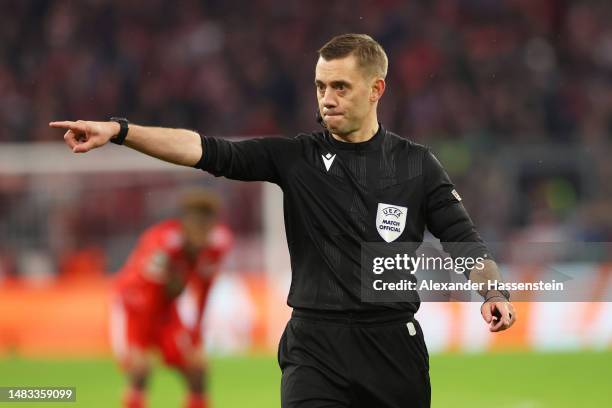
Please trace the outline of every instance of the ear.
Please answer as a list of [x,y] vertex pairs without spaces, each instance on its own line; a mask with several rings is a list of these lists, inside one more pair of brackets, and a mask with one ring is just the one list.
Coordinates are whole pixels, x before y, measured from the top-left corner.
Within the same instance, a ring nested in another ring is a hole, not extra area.
[[375,78],[371,88],[370,98],[369,98],[372,103],[376,102],[381,98],[384,93],[386,86],[385,80],[381,78]]

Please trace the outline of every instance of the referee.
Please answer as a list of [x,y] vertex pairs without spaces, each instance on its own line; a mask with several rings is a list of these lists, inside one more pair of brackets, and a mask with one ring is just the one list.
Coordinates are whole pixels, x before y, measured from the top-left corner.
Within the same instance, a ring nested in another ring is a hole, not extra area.
[[[294,311],[280,341],[278,357],[282,372],[281,399],[283,408],[330,408],[353,407],[374,408],[429,407],[431,398],[428,356],[421,328],[414,317],[420,302],[368,303],[361,301],[360,246],[365,242],[422,242],[426,226],[454,256],[452,243],[466,243],[471,255],[486,258],[487,251],[444,169],[428,149],[386,130],[377,120],[377,105],[386,88],[387,57],[382,47],[368,35],[346,34],[333,38],[320,49],[314,81],[323,131],[300,134],[293,138],[253,139],[235,142],[203,136],[190,130],[146,127],[130,124],[123,118],[113,118],[107,122],[76,121],[52,122],[50,126],[67,130],[63,138],[74,153],[83,153],[111,142],[125,145],[149,155],[172,163],[199,168],[214,175],[245,181],[268,181],[280,186],[284,194],[284,218],[292,270],[292,282],[287,301]],[[508,329],[517,317],[506,292],[483,290],[482,316],[493,332]],[[501,280],[494,260],[485,259],[484,268],[471,270],[471,281]],[[377,227],[381,214],[390,209],[401,225],[384,231]]]

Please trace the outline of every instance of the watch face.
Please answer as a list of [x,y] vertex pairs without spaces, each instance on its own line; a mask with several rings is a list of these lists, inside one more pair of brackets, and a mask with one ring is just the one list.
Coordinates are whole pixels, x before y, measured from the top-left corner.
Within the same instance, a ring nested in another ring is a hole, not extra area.
[[128,127],[129,121],[125,118],[111,117],[110,120],[116,122],[120,124],[120,132],[114,137],[109,141],[115,144],[122,145],[124,142],[128,132]]

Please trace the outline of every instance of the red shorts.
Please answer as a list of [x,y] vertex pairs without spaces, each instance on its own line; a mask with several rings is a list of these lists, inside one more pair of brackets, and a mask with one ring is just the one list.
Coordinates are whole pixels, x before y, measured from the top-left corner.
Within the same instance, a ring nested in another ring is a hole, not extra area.
[[154,301],[152,297],[146,298],[146,293],[138,294],[142,296],[139,302],[129,302],[124,293],[119,292],[114,294],[111,305],[110,326],[111,341],[114,353],[124,368],[128,363],[129,353],[131,349],[137,348],[143,350],[155,350],[160,352],[166,364],[177,367],[184,367],[189,357],[201,348],[200,323],[196,322],[190,328],[182,318],[178,308],[178,302],[174,301],[167,304],[162,304]]

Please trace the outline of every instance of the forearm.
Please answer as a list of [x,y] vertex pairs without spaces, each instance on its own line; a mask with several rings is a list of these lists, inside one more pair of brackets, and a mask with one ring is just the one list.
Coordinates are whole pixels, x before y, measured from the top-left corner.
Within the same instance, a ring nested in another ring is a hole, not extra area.
[[[478,267],[473,268],[470,272],[469,278],[472,282],[479,283],[482,288],[479,292],[483,297],[486,295],[489,297],[493,295],[493,292],[499,292],[497,291],[488,291],[488,283],[497,281],[498,282],[502,282],[502,278],[497,265],[494,261],[490,259],[483,260],[484,267],[479,269]],[[500,295],[502,294],[498,293]]]
[[194,166],[200,159],[202,155],[202,149],[200,136],[196,132],[184,129],[179,129],[155,127],[148,127],[130,124],[128,133],[124,143],[126,146],[153,157],[172,163],[187,166]]

